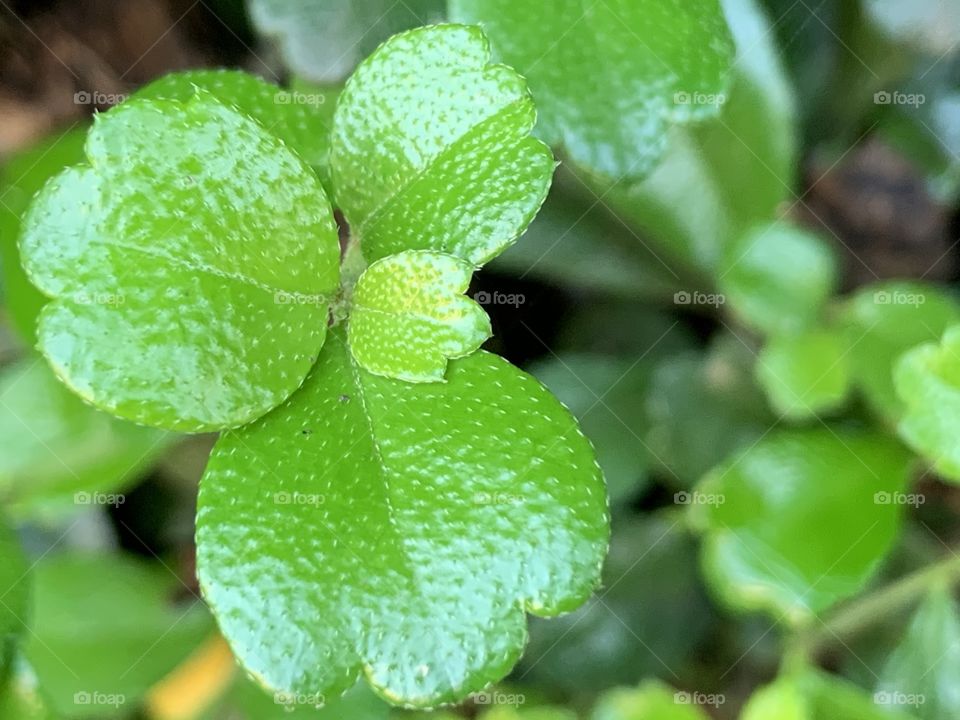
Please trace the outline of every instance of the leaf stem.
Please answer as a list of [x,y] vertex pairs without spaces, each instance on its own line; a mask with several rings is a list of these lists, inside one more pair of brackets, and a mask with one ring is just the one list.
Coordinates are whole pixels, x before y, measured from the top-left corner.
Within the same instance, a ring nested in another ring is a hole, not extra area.
[[953,584],[960,581],[960,555],[952,551],[949,556],[897,580],[842,608],[813,630],[803,633],[796,638],[788,655],[801,654],[811,660],[828,647],[836,643],[844,643],[849,638],[861,632],[879,620],[913,605],[928,591],[939,583]]

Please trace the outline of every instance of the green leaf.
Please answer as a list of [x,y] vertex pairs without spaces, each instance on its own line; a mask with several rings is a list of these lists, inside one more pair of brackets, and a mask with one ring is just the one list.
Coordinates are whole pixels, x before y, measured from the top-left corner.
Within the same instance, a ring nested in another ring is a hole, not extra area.
[[346,3],[341,0],[247,0],[251,20],[258,30],[276,41],[287,65],[293,72],[315,82],[336,82],[346,77],[359,61],[368,55],[384,40],[398,32],[442,19],[444,11],[444,0],[356,0]]
[[818,237],[781,221],[752,228],[728,248],[723,269],[718,280],[720,290],[724,293],[734,313],[747,324],[762,332],[770,334],[796,333],[808,327],[817,319],[824,304],[836,289],[837,272],[835,259],[829,247]]
[[106,501],[105,494],[114,494],[130,484],[169,443],[169,434],[115,419],[88,406],[63,386],[39,357],[29,357],[0,370],[0,498],[14,514],[36,517]]
[[888,419],[898,420],[903,412],[903,405],[896,392],[893,375],[895,365],[904,352],[921,343],[938,341],[949,326],[960,323],[960,306],[952,296],[934,286],[916,282],[890,281],[869,286],[860,290],[842,305],[842,314],[848,338],[853,383],[862,393],[874,411]]
[[420,707],[455,701],[504,676],[518,659],[526,638],[524,610],[543,617],[573,610],[588,597],[597,583],[608,534],[605,493],[592,450],[567,411],[537,383],[499,358],[482,351],[450,363],[445,383],[415,384],[375,376],[355,366],[337,328],[303,388],[282,407],[253,424],[220,437],[201,484],[197,521],[198,569],[205,595],[240,662],[268,688],[332,696],[353,684],[361,670],[376,690],[394,703]]
[[98,117],[85,146],[91,165],[69,169],[45,187],[27,215],[21,246],[25,266],[34,283],[54,299],[41,313],[38,344],[57,374],[78,394],[99,408],[140,423],[177,430],[202,431],[244,424],[280,403],[299,386],[315,359],[326,333],[328,296],[337,288],[339,251],[336,227],[320,183],[304,163],[257,123],[202,93],[188,102],[132,100]]
[[317,709],[313,701],[320,699],[315,695],[301,695],[281,693],[268,693],[248,677],[239,677],[230,690],[227,697],[213,710],[203,716],[203,720],[299,720],[303,719],[324,720],[387,720],[391,708],[361,683],[339,698],[322,698],[326,701],[321,710]]
[[350,223],[352,234],[361,239],[364,257],[371,261],[412,248],[449,253],[479,266],[498,254],[519,237],[542,204],[550,185],[554,164],[550,149],[529,135],[535,121],[535,109],[523,79],[508,67],[489,64],[489,46],[480,28],[446,25],[416,29],[390,39],[359,67],[342,92],[335,114],[330,163],[337,203]]
[[646,403],[649,425],[647,444],[656,462],[678,481],[679,486],[689,488],[714,466],[736,450],[747,447],[763,436],[777,419],[769,413],[764,396],[757,387],[750,372],[754,358],[738,340],[729,336],[721,336],[707,354],[689,352],[661,361],[654,372]]
[[376,374],[415,382],[443,381],[448,359],[463,357],[477,350],[492,334],[489,318],[479,304],[461,295],[467,290],[473,271],[472,265],[452,256],[431,252],[409,251],[377,261],[363,272],[354,291],[347,339],[353,356],[361,367]]
[[571,710],[559,707],[544,706],[528,708],[526,707],[498,706],[480,715],[481,720],[577,720],[576,714]]
[[595,192],[629,225],[638,228],[671,267],[681,263],[701,272],[716,273],[730,244],[753,225],[771,221],[782,201],[792,196],[793,178],[796,167],[796,119],[791,83],[781,61],[774,29],[756,0],[723,0],[722,4],[736,44],[737,60],[731,71],[731,87],[719,117],[691,127],[672,127],[665,155],[647,179],[629,186],[598,185]]
[[960,674],[960,617],[957,606],[949,589],[943,586],[936,586],[928,595],[913,617],[900,644],[890,657],[878,683],[875,698],[883,704],[897,706],[905,705],[913,707],[916,714],[924,720],[960,720],[960,689],[955,681]]
[[132,98],[160,99],[187,102],[201,91],[242,112],[260,123],[266,130],[280,139],[318,172],[326,188],[329,182],[329,138],[338,89],[314,87],[301,83],[285,89],[242,71],[222,69],[210,70],[193,70],[169,74],[138,90]]
[[750,697],[740,716],[740,720],[770,720],[774,718],[778,720],[812,720],[810,705],[804,696],[798,683],[793,678],[781,678],[759,689]]
[[131,709],[152,685],[182,662],[213,630],[209,616],[198,602],[181,608],[173,602],[176,593],[185,590],[169,569],[118,555],[70,554],[44,557],[33,569],[34,580],[32,632],[23,650],[54,710],[66,717],[98,717]]
[[[637,688],[615,688],[603,694],[599,699],[590,716],[591,720],[709,720],[709,716],[694,703],[692,693],[676,692],[671,688],[657,681],[647,681]],[[723,704],[722,695],[704,698],[719,700],[718,704]]]
[[[613,178],[644,176],[657,162],[665,150],[665,140],[670,123],[690,121],[716,115],[723,103],[733,59],[733,43],[718,1],[706,0],[693,6],[680,0],[620,0],[591,4],[580,0],[555,0],[547,13],[538,3],[519,3],[506,0],[450,0],[451,16],[458,21],[481,24],[490,37],[498,57],[528,78],[540,113],[539,135],[552,145],[562,145],[576,163]],[[583,74],[588,67],[592,73],[588,81]]]
[[0,692],[10,672],[15,654],[15,647],[26,626],[28,605],[28,567],[15,532],[7,523],[4,517],[0,514]]
[[651,363],[588,353],[571,353],[553,357],[528,368],[577,418],[584,433],[592,442],[605,477],[612,504],[620,504],[640,492],[648,483],[647,474],[652,462],[644,437],[648,425],[644,405],[652,371]]
[[906,487],[911,456],[893,440],[883,435],[839,429],[820,428],[813,430],[772,432],[752,447],[734,455],[707,475],[691,497],[691,513],[704,535],[702,559],[706,576],[715,593],[732,607],[749,610],[768,610],[798,624],[865,587],[898,535],[902,504],[891,500]]
[[902,355],[895,369],[895,384],[904,412],[898,426],[899,433],[905,442],[930,462],[935,471],[945,478],[960,483],[960,449],[957,444],[957,436],[960,429],[960,327],[954,326],[947,330],[940,343],[924,344]]
[[21,267],[18,245],[22,218],[34,195],[51,178],[68,166],[82,162],[84,158],[83,149],[87,128],[76,127],[62,134],[54,136],[12,157],[4,164],[0,178],[0,269],[2,273],[3,292],[6,297],[6,308],[12,324],[23,340],[32,346],[35,342],[37,317],[48,299],[32,285]]
[[[531,621],[529,644],[518,670],[523,678],[551,692],[576,697],[578,692],[597,692],[613,685],[634,683],[637,677],[672,677],[684,669],[713,624],[714,616],[696,571],[696,543],[677,518],[656,516],[637,519],[615,514],[612,524],[611,546],[603,570],[603,588],[581,608],[559,619]],[[570,667],[578,668],[571,676]]]
[[836,410],[845,402],[850,386],[848,349],[842,336],[824,329],[814,329],[800,334],[776,336],[770,339],[759,355],[756,370],[758,381],[765,391],[772,407],[777,414],[791,420],[802,420]]

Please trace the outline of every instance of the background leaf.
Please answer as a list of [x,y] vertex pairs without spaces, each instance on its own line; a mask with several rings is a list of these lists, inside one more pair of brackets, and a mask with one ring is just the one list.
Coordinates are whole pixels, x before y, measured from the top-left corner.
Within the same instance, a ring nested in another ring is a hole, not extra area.
[[[720,6],[715,0],[700,2],[696,8],[675,0],[623,0],[590,4],[577,0],[556,0],[547,14],[536,4],[493,0],[450,0],[451,17],[457,21],[480,24],[489,35],[498,58],[517,69],[528,79],[539,109],[538,134],[552,145],[562,145],[577,164],[612,178],[644,176],[656,163],[664,151],[664,138],[671,122],[683,122],[715,115],[725,99],[734,47]],[[584,68],[597,68],[598,72],[585,82]]]
[[[865,587],[898,535],[902,505],[892,497],[904,491],[911,456],[893,440],[885,436],[825,427],[806,431],[776,431],[717,467],[700,484],[691,499],[691,510],[704,534],[702,556],[705,573],[714,592],[731,606],[752,610],[765,609],[796,623],[805,620]],[[810,532],[810,520],[816,516],[815,532]]]

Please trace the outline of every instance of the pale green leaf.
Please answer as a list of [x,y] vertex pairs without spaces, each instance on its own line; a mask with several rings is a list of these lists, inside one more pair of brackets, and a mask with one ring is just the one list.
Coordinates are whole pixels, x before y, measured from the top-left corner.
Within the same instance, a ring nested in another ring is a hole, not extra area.
[[380,43],[394,33],[442,19],[445,4],[443,0],[349,0],[247,0],[251,20],[260,32],[272,38],[278,44],[287,65],[292,71],[315,82],[335,82],[344,79],[360,60],[372,52]]
[[473,271],[472,265],[453,256],[430,252],[408,251],[376,261],[361,275],[353,295],[348,334],[351,351],[359,366],[375,374],[416,382],[442,381],[449,359],[463,357],[477,350],[491,335],[490,321],[483,309],[474,301],[463,296],[470,282]]
[[449,253],[480,266],[516,240],[539,209],[550,185],[554,164],[550,149],[529,135],[535,120],[535,109],[523,79],[508,67],[490,64],[488,44],[480,28],[449,25],[420,28],[391,38],[358,68],[343,90],[335,112],[330,165],[337,201],[369,262],[411,248]]
[[940,343],[924,344],[902,355],[895,369],[896,388],[904,411],[898,427],[901,437],[915,450],[926,458],[940,475],[955,482],[960,482],[960,446],[957,441],[960,430],[960,326],[952,326],[944,335]]
[[915,713],[924,720],[960,720],[960,686],[956,683],[960,674],[960,617],[957,606],[948,588],[936,585],[931,591],[913,617],[900,644],[890,657],[882,672],[875,697],[885,704],[895,706],[903,705],[915,708]]
[[841,311],[848,338],[852,380],[874,411],[888,419],[897,420],[902,415],[903,405],[897,394],[894,384],[894,367],[903,353],[919,344],[939,341],[941,336],[949,326],[960,323],[960,304],[949,294],[933,285],[906,281],[888,281],[863,288],[843,303]]
[[241,425],[277,405],[299,386],[314,361],[326,334],[328,300],[338,283],[339,244],[332,214],[318,179],[301,160],[253,120],[201,93],[188,102],[133,100],[99,116],[85,146],[90,165],[69,169],[44,188],[26,217],[21,247],[25,266],[32,281],[54,300],[41,313],[38,344],[57,374],[79,395],[101,409],[151,426],[196,431]]
[[246,428],[224,434],[215,448],[201,485],[198,514],[198,570],[205,595],[240,662],[268,688],[331,695],[352,685],[361,671],[379,693],[394,703],[424,707],[457,700],[503,677],[519,658],[527,635],[524,610],[543,617],[570,611],[586,600],[596,585],[608,535],[605,492],[591,449],[568,412],[535,381],[501,359],[481,351],[450,363],[445,383],[413,384],[372,375],[354,364],[337,328],[304,386],[282,407]]
[[186,590],[170,569],[119,555],[70,554],[45,556],[33,569],[33,611],[31,631],[23,650],[54,710],[65,717],[101,717],[130,711],[152,685],[172,671],[202,643],[213,630],[209,616],[198,602],[180,607],[175,602],[176,595]]
[[779,335],[770,339],[758,357],[756,372],[758,381],[765,391],[772,407],[779,416],[792,420],[800,420],[837,410],[844,402],[849,392],[850,380],[848,350],[843,337],[827,330],[815,329],[798,334]]
[[736,453],[706,476],[691,497],[693,517],[704,534],[703,565],[714,592],[731,606],[751,610],[763,609],[800,623],[865,587],[897,537],[903,504],[896,496],[903,494],[912,457],[892,439],[881,435],[838,429],[819,428],[805,431],[774,431],[745,451]]
[[91,505],[122,502],[117,493],[137,479],[139,474],[166,447],[174,436],[162,431],[141,427],[116,419],[85,404],[59,382],[41,358],[31,356],[0,370],[0,498],[16,515],[43,516],[84,509]]
[[796,333],[810,326],[817,318],[824,304],[836,289],[837,271],[835,258],[829,246],[818,237],[783,222],[753,227],[728,248],[718,282],[732,311],[746,323],[761,332],[771,334]]
[[667,130],[673,122],[684,122],[716,115],[724,102],[735,49],[720,4],[715,0],[705,0],[695,5],[679,0],[616,0],[593,3],[582,0],[554,0],[547,11],[540,2],[501,0],[450,0],[452,19],[482,25],[491,38],[497,57],[517,69],[529,80],[541,118],[537,133],[552,145],[562,145],[576,163],[615,179],[644,176],[664,153]]

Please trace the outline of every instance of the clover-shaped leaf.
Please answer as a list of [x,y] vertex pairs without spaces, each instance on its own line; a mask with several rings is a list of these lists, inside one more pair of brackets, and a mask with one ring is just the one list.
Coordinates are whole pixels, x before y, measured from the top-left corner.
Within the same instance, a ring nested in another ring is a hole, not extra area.
[[448,359],[466,356],[478,349],[491,334],[489,318],[478,304],[462,295],[469,283],[474,268],[470,264],[450,255],[421,251],[409,251],[374,262],[361,276],[354,292],[349,326],[348,339],[354,357],[360,366],[376,374],[416,382],[442,381]]
[[32,281],[54,300],[42,310],[38,344],[61,379],[95,406],[144,424],[194,431],[236,426],[252,420],[283,401],[303,381],[323,342],[327,324],[327,300],[338,285],[339,245],[334,221],[319,180],[304,162],[254,120],[202,93],[188,101],[132,100],[98,117],[85,146],[90,165],[71,167],[44,187],[25,219],[21,248],[25,268]]
[[524,610],[546,617],[574,609],[596,585],[607,541],[606,497],[593,453],[571,415],[538,382],[497,357],[481,351],[449,363],[445,382],[413,384],[374,375],[355,365],[339,327],[332,330],[319,362],[301,389],[282,406],[253,425],[224,434],[216,446],[202,482],[198,509],[198,569],[205,595],[241,663],[269,688],[331,695],[352,685],[361,669],[380,694],[397,703],[424,706],[453,701],[504,676],[520,656],[526,637]]
[[[614,178],[639,177],[651,170],[665,150],[669,123],[716,115],[723,104],[733,61],[733,43],[720,4],[715,0],[690,3],[685,0],[620,0],[590,3],[579,0],[552,0],[546,13],[541,4],[511,0],[450,0],[451,17],[457,21],[481,24],[490,37],[497,56],[527,76],[541,115],[537,133],[551,144],[562,144],[577,163]],[[588,81],[583,74],[592,71]]]
[[508,67],[489,64],[489,46],[482,31],[475,27],[445,25],[420,28],[393,37],[358,67],[342,92],[335,112],[330,159],[337,204],[343,211],[368,261],[410,249],[433,250],[451,254],[479,266],[498,254],[519,237],[546,198],[554,166],[553,155],[543,143],[529,136],[537,114],[523,79]]
[[894,377],[899,398],[905,408],[898,428],[900,436],[914,449],[928,459],[939,474],[955,482],[960,482],[960,445],[956,442],[960,428],[960,325],[947,330],[940,343],[923,344],[904,354],[896,365]]

